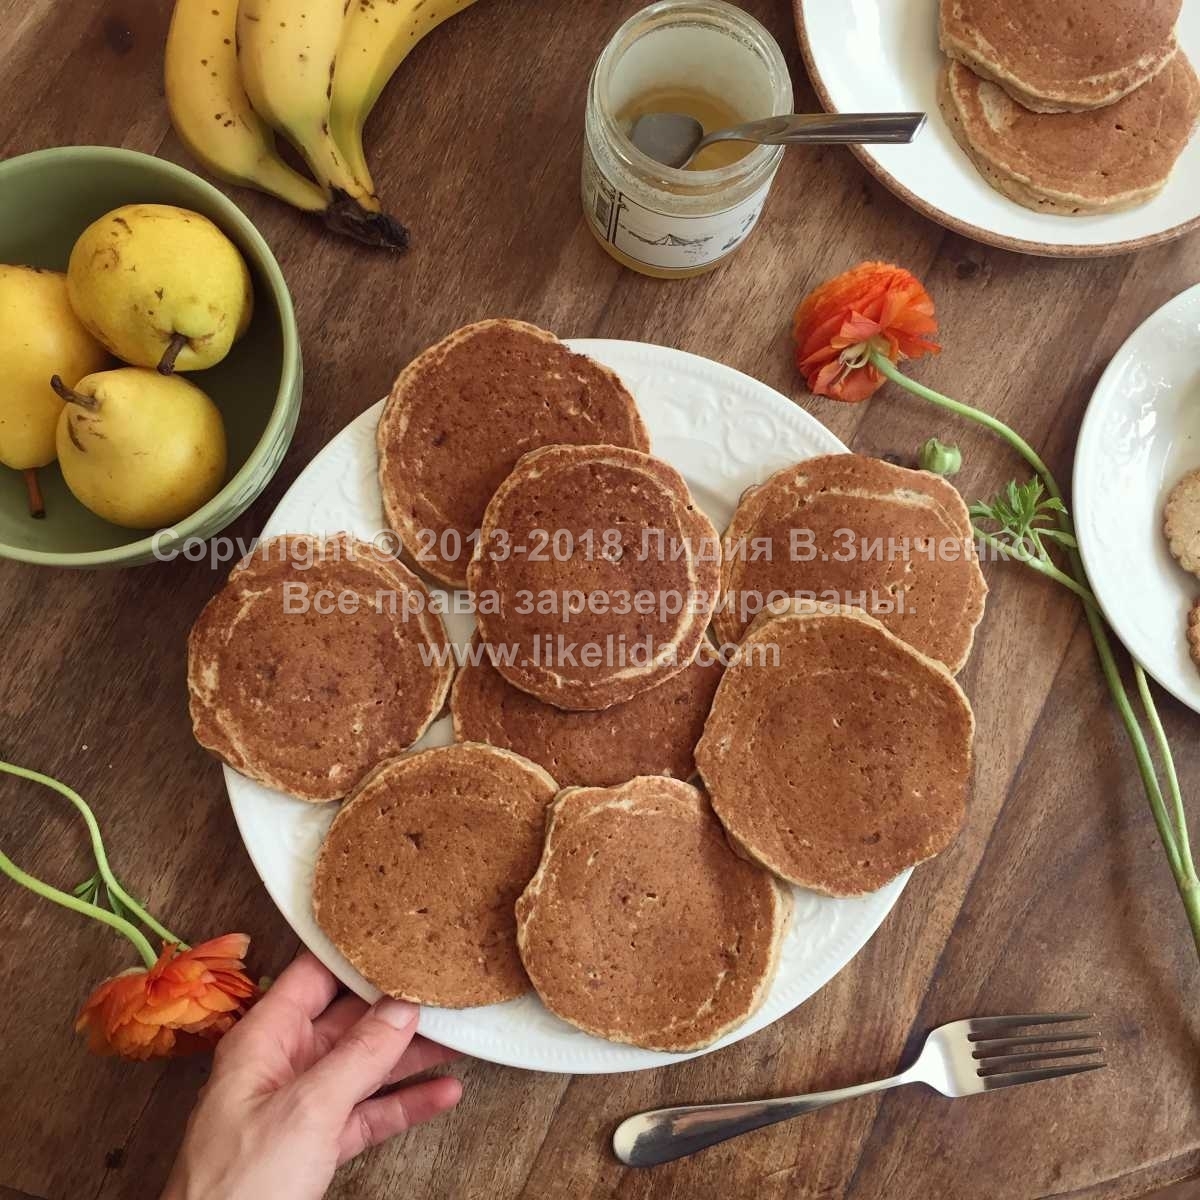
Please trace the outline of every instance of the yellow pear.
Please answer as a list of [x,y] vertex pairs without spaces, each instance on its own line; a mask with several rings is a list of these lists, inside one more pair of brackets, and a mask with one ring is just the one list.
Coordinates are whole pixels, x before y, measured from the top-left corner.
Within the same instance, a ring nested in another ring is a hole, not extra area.
[[83,324],[112,352],[127,363],[164,372],[201,370],[219,363],[248,326],[254,309],[250,273],[238,249],[214,223],[198,213],[169,205],[135,204],[115,209],[90,225],[75,243],[67,269],[70,301]]
[[202,389],[179,377],[162,375],[150,369],[127,367],[86,376],[70,389],[56,376],[53,386],[65,403],[57,428],[57,448],[62,475],[74,496],[88,509],[118,526],[137,529],[162,528],[193,513],[215,495],[224,480],[226,465],[226,438],[221,413]]
[[71,386],[84,376],[101,369],[109,359],[106,352],[79,323],[69,303],[64,273],[23,266],[0,265],[0,361],[3,365],[4,381],[0,391],[0,463],[25,473],[30,492],[30,508],[34,515],[42,515],[35,471],[55,460],[55,432],[63,403],[50,387],[50,377],[57,373]]

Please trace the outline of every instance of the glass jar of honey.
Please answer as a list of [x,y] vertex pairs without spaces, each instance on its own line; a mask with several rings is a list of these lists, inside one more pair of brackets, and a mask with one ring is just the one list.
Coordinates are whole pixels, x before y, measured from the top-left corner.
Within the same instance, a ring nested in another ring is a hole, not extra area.
[[745,11],[721,0],[661,0],[631,17],[617,32],[597,62],[589,85],[582,180],[583,203],[589,227],[609,254],[628,268],[663,279],[696,276],[717,266],[745,241],[757,222],[784,152],[782,147],[727,141],[705,148],[686,169],[673,169],[643,154],[629,138],[635,119],[648,112],[680,112],[696,117],[706,132],[792,111],[792,86],[782,51],[770,33]]

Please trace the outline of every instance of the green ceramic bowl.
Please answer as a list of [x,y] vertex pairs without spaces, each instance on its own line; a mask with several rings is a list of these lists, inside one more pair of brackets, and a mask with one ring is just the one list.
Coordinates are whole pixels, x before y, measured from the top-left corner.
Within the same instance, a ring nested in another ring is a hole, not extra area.
[[251,505],[278,468],[295,429],[301,401],[302,362],[292,302],[280,269],[265,241],[244,214],[214,187],[185,169],[155,157],[117,148],[81,146],[40,151],[0,162],[0,262],[65,269],[74,241],[89,223],[115,207],[134,202],[167,203],[198,211],[213,220],[238,246],[250,268],[255,288],[255,311],[250,329],[219,366],[187,375],[211,396],[222,412],[228,437],[229,462],[226,485],[209,503],[168,530],[144,533],[113,526],[86,510],[69,492],[55,464],[38,472],[48,512],[44,519],[31,519],[20,473],[0,467],[0,556],[46,565],[77,567],[128,566],[147,562],[187,540],[213,536]]

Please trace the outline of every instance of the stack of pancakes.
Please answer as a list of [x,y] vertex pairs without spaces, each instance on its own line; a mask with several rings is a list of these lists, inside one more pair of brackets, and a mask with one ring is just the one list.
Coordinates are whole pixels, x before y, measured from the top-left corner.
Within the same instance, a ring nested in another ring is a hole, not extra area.
[[[962,821],[974,724],[953,674],[965,663],[986,595],[962,498],[942,479],[851,454],[812,459],[779,472],[745,494],[722,540],[673,467],[653,457],[635,401],[616,376],[531,325],[491,320],[459,331],[418,358],[399,378],[378,426],[380,489],[407,566],[346,535],[275,538],[237,568],[195,625],[189,645],[189,680],[196,737],[238,771],[309,802],[344,799],[317,860],[312,896],[317,923],[362,975],[388,994],[448,1008],[502,1002],[535,989],[549,1010],[591,1034],[663,1051],[699,1050],[742,1023],[761,1005],[775,974],[795,886],[843,897],[870,891],[946,846]],[[479,626],[457,669],[422,575],[471,589]],[[412,750],[448,698],[456,744]],[[285,602],[299,584],[356,601],[294,611]]]
[[1161,191],[1200,118],[1200,82],[1173,32],[1183,0],[1129,0],[1104,4],[1093,0],[940,0],[940,45],[949,60],[941,80],[940,105],[954,136],[987,181],[1006,196],[1035,211],[1074,215],[1123,210],[1145,202]]

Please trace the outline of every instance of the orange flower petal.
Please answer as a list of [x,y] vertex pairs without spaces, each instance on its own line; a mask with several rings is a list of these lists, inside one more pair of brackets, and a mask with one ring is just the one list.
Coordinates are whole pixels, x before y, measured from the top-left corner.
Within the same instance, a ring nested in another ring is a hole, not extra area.
[[249,934],[231,933],[212,939],[194,947],[187,954],[201,960],[227,959],[232,964],[231,969],[241,970],[250,944]]
[[245,973],[243,959],[250,943],[247,934],[228,934],[182,952],[177,945],[166,944],[155,964],[148,970],[133,969],[102,983],[85,1002],[76,1020],[76,1031],[87,1033],[90,1049],[97,1054],[114,1054],[137,1060],[192,1052],[211,1047],[257,999],[260,991]]
[[869,343],[895,362],[941,351],[939,346],[925,335],[936,333],[938,328],[933,301],[919,281],[905,269],[881,262],[866,262],[822,284],[802,300],[794,313],[793,328],[797,364],[811,392],[855,403],[870,397],[886,380],[869,364],[848,369],[842,354],[862,358],[860,348]]

